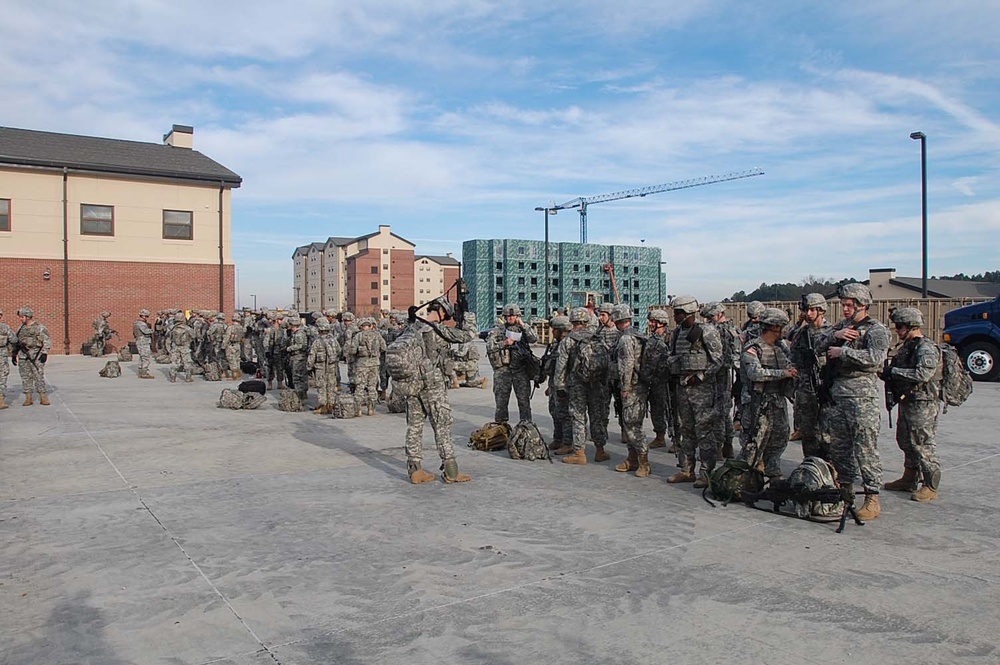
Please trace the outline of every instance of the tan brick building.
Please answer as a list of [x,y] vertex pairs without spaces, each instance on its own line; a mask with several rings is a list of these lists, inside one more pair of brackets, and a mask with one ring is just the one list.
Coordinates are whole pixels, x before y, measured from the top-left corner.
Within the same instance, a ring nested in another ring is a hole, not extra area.
[[[461,265],[459,261],[453,258],[453,254],[449,253],[444,256],[420,255],[415,256],[415,293],[417,304],[425,302],[446,292],[460,276]],[[452,301],[457,296],[452,293]]]
[[28,304],[53,337],[53,353],[77,353],[92,333],[91,323],[103,309],[112,312],[111,324],[129,341],[131,324],[140,308],[186,307],[232,311],[235,301],[234,267],[231,250],[231,192],[242,184],[241,176],[193,149],[193,128],[175,124],[162,144],[137,142],[0,127],[0,305],[16,327],[14,311]]

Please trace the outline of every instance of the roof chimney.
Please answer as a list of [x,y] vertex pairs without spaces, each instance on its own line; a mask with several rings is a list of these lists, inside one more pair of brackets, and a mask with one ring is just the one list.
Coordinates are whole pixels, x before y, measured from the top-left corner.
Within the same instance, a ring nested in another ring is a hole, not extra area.
[[170,132],[164,135],[163,140],[165,145],[169,145],[174,147],[192,149],[193,147],[193,135],[194,129],[190,126],[174,124]]

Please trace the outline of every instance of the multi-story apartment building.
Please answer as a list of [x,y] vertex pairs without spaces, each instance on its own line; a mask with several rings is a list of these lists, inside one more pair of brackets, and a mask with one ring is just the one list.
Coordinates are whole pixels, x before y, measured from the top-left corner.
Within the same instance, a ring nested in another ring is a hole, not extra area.
[[[416,304],[423,303],[443,294],[452,287],[460,276],[461,263],[454,258],[450,252],[446,256],[416,255],[414,268],[415,280],[415,294]],[[453,291],[449,296],[453,301],[458,297]]]
[[92,333],[91,323],[103,309],[113,312],[111,322],[127,340],[138,310],[184,307],[232,311],[235,301],[235,269],[231,255],[232,190],[242,184],[241,176],[193,149],[193,128],[176,124],[159,144],[0,127],[0,305],[11,317],[19,306],[30,305],[53,337],[53,353],[77,353]]
[[[661,268],[661,251],[659,247],[586,244],[564,242],[548,244],[548,310],[566,307],[596,305],[606,301],[628,304],[636,312],[645,312],[651,305],[663,303],[666,296],[666,280]],[[493,322],[505,303],[517,303],[528,317],[546,318],[546,242],[530,240],[498,239],[483,240],[478,239],[463,242],[463,274],[470,290],[468,303],[480,322]]]

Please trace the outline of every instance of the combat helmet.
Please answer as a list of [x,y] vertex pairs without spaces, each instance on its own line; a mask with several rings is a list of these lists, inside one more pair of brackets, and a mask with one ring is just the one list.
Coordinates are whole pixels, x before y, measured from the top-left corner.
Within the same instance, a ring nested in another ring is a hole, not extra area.
[[906,308],[898,308],[893,310],[890,315],[891,323],[904,325],[910,328],[919,328],[923,326],[923,316],[919,309],[908,307]]
[[687,314],[693,314],[699,312],[699,303],[695,297],[687,295],[681,295],[676,297],[670,302],[670,307],[674,310],[679,310]]
[[150,311],[147,309],[141,309],[138,314],[141,317],[146,317],[150,316]]
[[813,308],[826,312],[827,308],[826,298],[821,294],[816,292],[803,295],[800,305],[800,309],[803,311]]
[[613,314],[614,309],[615,305],[609,301],[604,301],[606,302],[602,302],[598,308],[598,313],[606,313],[610,315]]
[[870,289],[862,283],[849,283],[840,286],[838,294],[841,300],[848,298],[852,299],[859,305],[867,307],[871,305],[872,301],[872,297]]
[[613,321],[618,322],[618,321],[631,320],[633,319],[633,313],[631,308],[627,305],[622,304],[614,306],[611,316]]
[[747,310],[747,316],[752,319],[760,317],[766,308],[761,301],[754,301],[748,302],[746,312]]
[[509,303],[504,306],[503,311],[503,316],[521,316],[522,313],[520,308],[517,304]]
[[569,317],[562,315],[556,315],[550,320],[549,324],[552,329],[561,330],[569,330],[573,327]]
[[647,320],[657,321],[658,323],[667,324],[671,323],[671,318],[670,313],[662,309],[653,309],[648,312]]
[[329,331],[331,326],[329,320],[323,317],[321,317],[316,320],[315,327],[321,332]]
[[719,314],[724,312],[724,306],[719,302],[710,302],[703,304],[700,310],[700,315],[707,319],[711,319]]
[[589,323],[591,319],[591,313],[586,307],[577,307],[572,309],[569,315],[569,321],[572,323]]
[[768,327],[774,327],[783,328],[789,324],[789,317],[783,310],[776,308],[765,308],[761,314],[759,320],[761,325]]

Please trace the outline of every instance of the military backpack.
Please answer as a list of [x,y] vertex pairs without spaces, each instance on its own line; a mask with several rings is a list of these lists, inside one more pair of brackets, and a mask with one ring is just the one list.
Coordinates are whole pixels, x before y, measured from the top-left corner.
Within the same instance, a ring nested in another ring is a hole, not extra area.
[[469,447],[475,450],[484,451],[494,451],[507,449],[512,432],[509,424],[505,423],[490,422],[480,428],[474,430],[470,436]]
[[531,461],[538,459],[551,459],[550,453],[542,435],[535,424],[529,420],[523,420],[514,427],[507,442],[507,449],[511,459],[520,459]]
[[421,369],[426,360],[422,333],[413,327],[408,327],[387,347],[385,361],[386,370],[394,383],[401,382],[422,384],[422,374]]
[[844,510],[844,502],[836,503],[823,502],[804,498],[818,490],[831,490],[838,489],[836,470],[830,462],[819,457],[806,457],[789,475],[786,482],[793,497],[804,497],[792,501],[796,515],[801,518],[819,521],[832,521],[839,520]]
[[99,376],[106,378],[117,378],[121,376],[121,369],[119,361],[115,360],[107,361],[107,362],[104,368],[99,371]]
[[762,489],[764,482],[763,474],[744,460],[734,459],[727,459],[722,465],[715,468],[709,475],[709,483],[704,492],[712,495],[712,497],[726,505],[731,502],[744,500],[741,493],[745,491],[758,492]]
[[955,348],[948,344],[939,344],[939,349],[941,353],[942,375],[940,399],[945,403],[944,411],[947,412],[948,406],[961,406],[973,392],[973,384],[972,379],[964,363]]
[[574,361],[572,369],[573,375],[586,383],[606,381],[610,364],[610,356],[607,348],[601,339],[593,334],[577,339],[574,351]]
[[126,344],[121,347],[118,352],[118,360],[124,362],[131,362],[133,359],[133,355],[128,345]]
[[340,419],[355,418],[358,414],[358,404],[354,395],[348,392],[341,392],[336,395],[332,407],[331,414],[333,418]]

